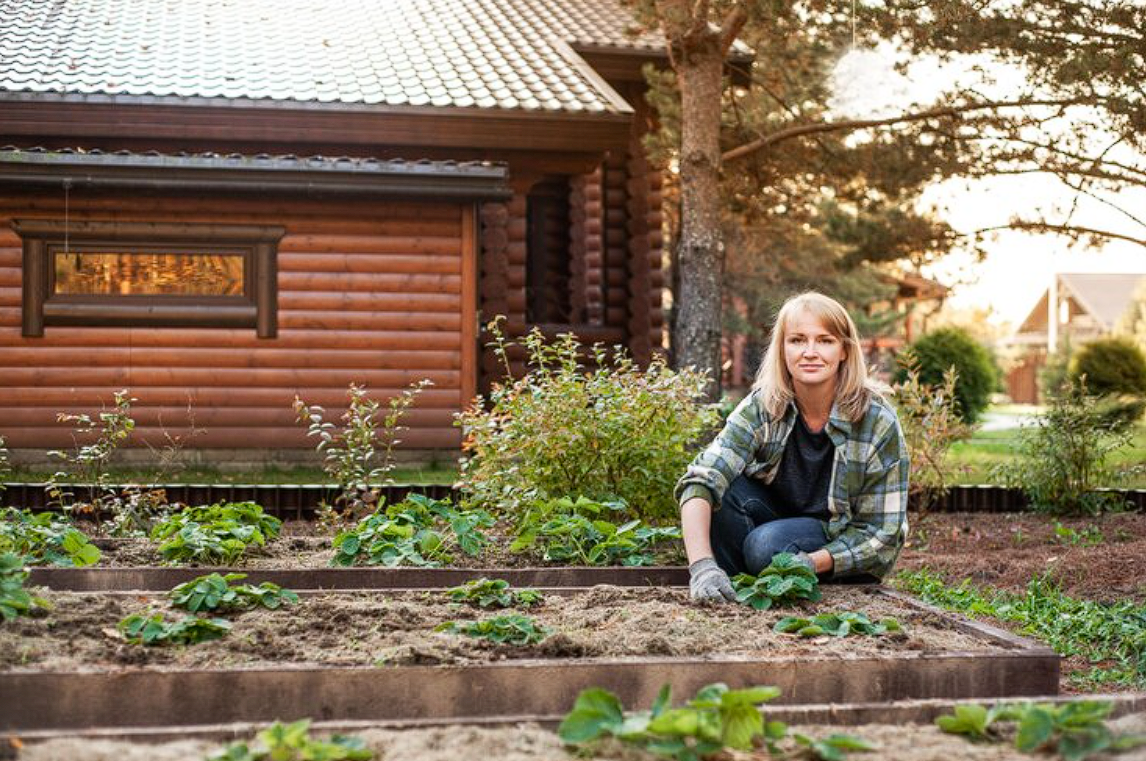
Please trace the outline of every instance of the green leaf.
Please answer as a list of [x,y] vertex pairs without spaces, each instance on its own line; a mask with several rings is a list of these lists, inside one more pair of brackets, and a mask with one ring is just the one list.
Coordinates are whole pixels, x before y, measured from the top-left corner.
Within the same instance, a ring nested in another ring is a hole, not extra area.
[[1082,730],[1077,730],[1065,733],[1060,737],[1057,750],[1063,761],[1081,761],[1091,755],[1107,749],[1112,743],[1112,734],[1106,726],[1101,724]]
[[1018,731],[1015,742],[1018,749],[1023,752],[1031,752],[1044,745],[1050,740],[1053,733],[1054,727],[1052,714],[1045,707],[1035,705],[1028,709],[1020,720]]
[[763,734],[764,726],[763,718],[755,706],[750,703],[741,703],[729,706],[722,710],[723,728],[722,739],[724,744],[735,749],[747,750],[751,748],[753,739],[757,736]]
[[606,690],[598,688],[592,688],[583,691],[579,694],[572,710],[561,723],[557,732],[563,742],[571,744],[579,744],[607,734],[614,734],[619,731],[624,721],[622,706],[616,696]]

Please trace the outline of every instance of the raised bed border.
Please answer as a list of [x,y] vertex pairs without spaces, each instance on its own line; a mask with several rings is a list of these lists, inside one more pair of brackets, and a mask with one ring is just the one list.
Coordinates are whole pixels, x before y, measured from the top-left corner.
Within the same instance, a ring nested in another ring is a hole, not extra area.
[[92,592],[138,591],[165,592],[179,584],[209,573],[245,573],[245,582],[254,584],[269,581],[294,591],[317,590],[409,590],[453,587],[469,580],[483,577],[504,579],[515,587],[562,587],[583,588],[601,584],[629,587],[660,586],[683,586],[688,584],[688,568],[680,566],[601,567],[560,567],[501,568],[464,568],[370,567],[301,569],[297,570],[230,567],[98,567],[79,568],[35,567],[30,569],[29,585],[45,586],[55,591]]
[[[271,721],[288,717],[310,717],[316,720],[367,721],[519,716],[524,705],[541,716],[566,712],[579,691],[591,687],[610,689],[628,706],[650,706],[662,684],[671,683],[675,695],[689,695],[708,683],[721,681],[735,687],[769,683],[783,690],[779,704],[858,703],[912,699],[985,699],[1030,697],[1058,694],[1060,657],[1041,644],[944,611],[882,587],[879,592],[906,604],[948,618],[954,628],[1010,650],[904,654],[856,658],[762,658],[724,657],[497,661],[485,665],[366,667],[281,666],[240,669],[124,669],[112,671],[40,672],[20,669],[0,673],[0,731],[71,730],[93,727],[153,727]],[[115,701],[93,700],[92,695],[116,695]]]
[[[938,716],[951,713],[956,705],[984,701],[935,699],[868,703],[830,703],[795,705],[763,705],[759,712],[768,720],[797,725],[819,724],[846,727],[868,724],[930,724]],[[147,743],[158,743],[184,739],[199,739],[226,742],[248,739],[268,725],[264,722],[234,722],[224,724],[150,727],[102,728],[79,730],[35,730],[12,735],[27,744],[60,738],[76,738]],[[461,717],[449,719],[416,719],[389,721],[316,721],[311,723],[311,732],[349,734],[371,729],[395,730],[458,726],[502,727],[530,723],[549,729],[556,729],[564,715],[523,714],[497,717]],[[1112,702],[1111,719],[1146,710],[1146,694],[1100,694],[1035,696],[1022,699],[1042,703],[1061,704],[1080,700]],[[629,706],[628,710],[638,710],[643,707]]]
[[[146,487],[165,490],[169,501],[195,505],[226,501],[255,501],[272,515],[289,520],[310,520],[314,518],[320,501],[332,499],[338,488],[330,484],[165,484]],[[956,485],[946,495],[927,508],[931,512],[985,512],[996,513],[1025,511],[1029,504],[1020,489],[991,485]],[[49,509],[43,483],[4,483],[0,492],[0,507],[12,506],[37,510]],[[420,493],[435,499],[451,498],[456,501],[459,493],[451,486],[444,484],[394,484],[382,488],[381,493],[389,504],[403,500],[408,493]],[[1136,511],[1146,510],[1146,489],[1100,489],[1098,491],[1121,495]],[[909,508],[917,511],[919,507],[913,496]],[[82,492],[84,485],[72,485],[77,492]],[[125,485],[112,485],[112,489],[122,489]]]

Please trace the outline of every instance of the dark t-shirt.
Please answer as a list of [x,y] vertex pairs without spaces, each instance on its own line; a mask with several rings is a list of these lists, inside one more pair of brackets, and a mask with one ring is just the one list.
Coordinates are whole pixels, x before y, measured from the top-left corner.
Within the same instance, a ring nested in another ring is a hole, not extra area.
[[825,430],[815,434],[808,428],[802,416],[797,414],[797,420],[786,442],[777,474],[771,484],[765,486],[771,497],[772,508],[785,517],[813,517],[825,521],[829,519],[828,496],[834,453],[834,446]]

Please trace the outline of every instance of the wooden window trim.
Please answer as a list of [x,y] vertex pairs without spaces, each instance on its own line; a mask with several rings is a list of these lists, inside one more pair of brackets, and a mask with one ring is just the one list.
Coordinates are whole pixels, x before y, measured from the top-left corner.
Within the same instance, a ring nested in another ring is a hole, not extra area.
[[[277,334],[277,244],[286,231],[283,227],[176,223],[95,222],[85,221],[67,223],[57,220],[13,220],[13,227],[23,240],[23,336],[43,337],[45,326],[155,327],[254,327],[259,338],[274,338]],[[240,252],[244,259],[244,294],[240,296],[172,296],[52,295],[54,272],[52,257],[65,243],[74,248],[92,250],[109,249],[119,252],[195,247]]]

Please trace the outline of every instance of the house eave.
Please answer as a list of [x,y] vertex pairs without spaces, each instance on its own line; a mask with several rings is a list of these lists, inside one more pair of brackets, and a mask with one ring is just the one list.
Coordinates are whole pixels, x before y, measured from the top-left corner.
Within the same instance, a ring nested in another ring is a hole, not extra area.
[[530,111],[519,109],[401,106],[266,100],[67,93],[0,92],[0,143],[44,145],[55,141],[64,144],[135,138],[180,141],[244,141],[289,146],[342,144],[372,146],[598,152],[626,147],[633,112]]

